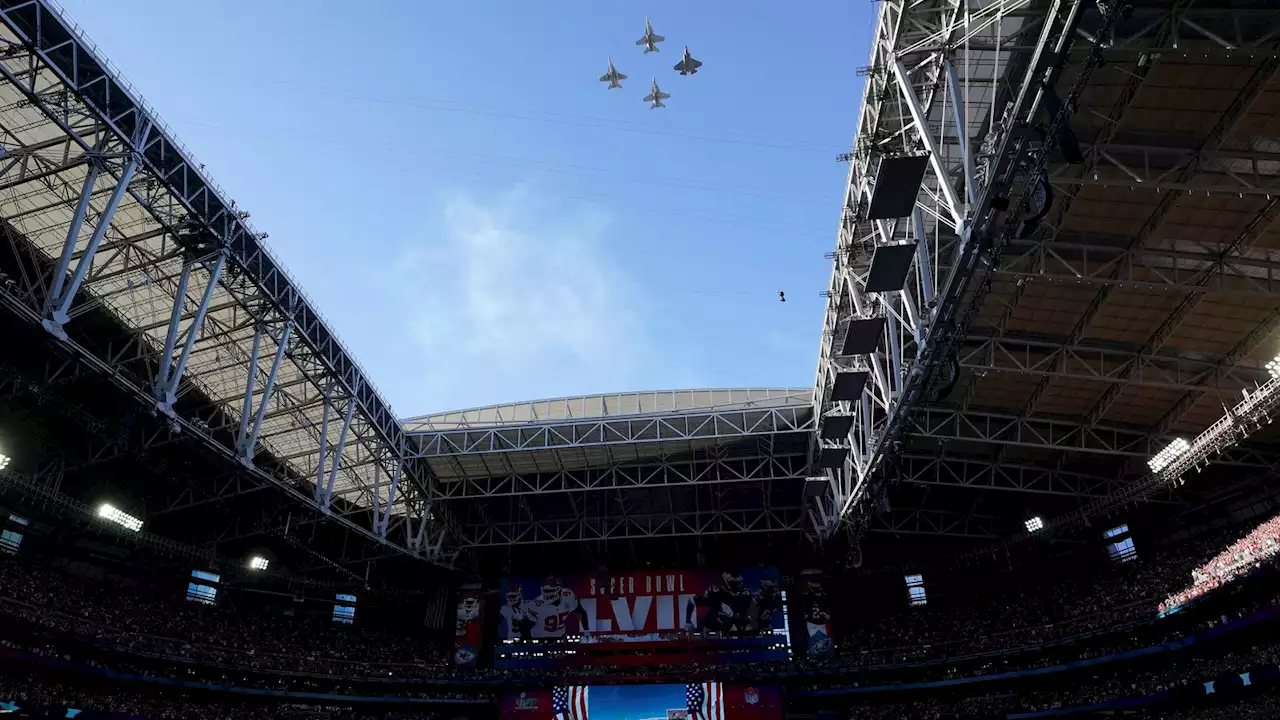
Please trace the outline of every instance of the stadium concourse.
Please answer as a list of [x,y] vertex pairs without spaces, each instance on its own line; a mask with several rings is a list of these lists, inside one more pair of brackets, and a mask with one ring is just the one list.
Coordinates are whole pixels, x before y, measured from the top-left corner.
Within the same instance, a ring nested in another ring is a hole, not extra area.
[[0,0],[0,714],[50,717],[185,717],[764,720],[924,717],[1013,718],[1105,713],[1167,718],[1280,716],[1280,524],[1272,411],[1280,400],[1280,298],[1272,285],[1280,215],[1280,16],[1267,0],[1020,0],[881,2],[840,220],[814,387],[651,391],[532,401],[400,419],[250,222],[155,112],[51,0]]

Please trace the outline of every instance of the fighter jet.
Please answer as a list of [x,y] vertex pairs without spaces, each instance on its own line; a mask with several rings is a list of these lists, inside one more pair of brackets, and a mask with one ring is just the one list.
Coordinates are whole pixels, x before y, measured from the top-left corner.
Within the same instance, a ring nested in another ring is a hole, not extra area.
[[673,67],[682,75],[689,75],[696,74],[699,68],[703,63],[693,58],[687,46],[684,49],[683,59]]
[[644,54],[661,51],[657,44],[664,41],[664,37],[654,33],[648,18],[646,18],[646,28],[644,36],[640,39],[636,41],[636,45],[645,47]]
[[659,87],[655,77],[653,80],[651,93],[643,98],[643,101],[650,103],[650,109],[654,109],[667,107],[662,101],[672,96],[670,94],[662,92]]
[[606,73],[599,78],[599,82],[608,82],[608,89],[618,88],[622,88],[621,81],[627,79],[627,75],[617,71],[612,62],[611,58],[609,58],[608,69]]

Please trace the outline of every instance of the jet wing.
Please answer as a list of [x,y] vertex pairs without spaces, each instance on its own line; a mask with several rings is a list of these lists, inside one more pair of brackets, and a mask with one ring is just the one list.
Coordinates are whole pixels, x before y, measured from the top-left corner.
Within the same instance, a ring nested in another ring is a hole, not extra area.
[[651,92],[649,95],[645,96],[642,100],[644,102],[653,102],[655,99],[655,94]]
[[645,45],[648,41],[648,37],[646,36],[636,41],[635,46],[641,46]]
[[664,100],[670,98],[671,96],[670,94],[663,92],[659,92],[655,94],[658,100]]
[[599,79],[600,82],[608,82],[611,80],[610,76],[607,72],[606,74],[602,75]]
[[629,77],[624,73],[619,72],[617,73],[616,74],[616,79],[620,81],[625,80]]
[[702,62],[692,58],[691,57],[689,61],[690,65],[690,69],[696,69],[702,66]]
[[665,41],[665,37],[660,35],[655,34],[651,38],[652,42],[657,43]]

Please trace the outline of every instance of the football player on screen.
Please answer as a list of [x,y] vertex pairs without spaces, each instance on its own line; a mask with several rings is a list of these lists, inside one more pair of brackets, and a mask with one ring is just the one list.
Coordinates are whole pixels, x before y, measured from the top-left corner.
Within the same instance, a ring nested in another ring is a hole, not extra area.
[[808,651],[810,655],[824,655],[830,652],[832,648],[832,641],[829,624],[829,614],[824,608],[822,603],[815,600],[810,602],[805,614],[805,618],[808,641]]
[[[685,626],[687,630],[711,631],[718,633],[728,633],[745,630],[751,625],[751,609],[754,599],[752,592],[746,588],[740,572],[734,571],[722,572],[722,584],[712,586],[703,594],[692,598],[686,606],[685,617]],[[700,618],[696,618],[698,605],[707,609]]]
[[474,597],[466,597],[461,600],[458,605],[456,617],[456,637],[464,637],[467,633],[468,626],[471,622],[479,617],[479,600]]
[[540,596],[528,604],[527,618],[532,622],[531,635],[534,639],[561,638],[566,636],[567,620],[571,615],[577,617],[579,633],[586,634],[588,630],[586,611],[582,607],[573,591],[564,587],[561,581],[554,576],[549,576],[542,584]]
[[751,616],[756,617],[755,630],[766,633],[771,631],[775,614],[780,612],[782,608],[782,602],[780,590],[776,581],[769,579],[761,579],[760,588],[753,600],[755,609]]
[[529,607],[524,598],[524,588],[519,582],[511,582],[507,590],[506,603],[500,610],[500,614],[506,625],[505,637],[510,638],[518,637],[523,640],[531,639],[531,630],[534,624],[529,615]]

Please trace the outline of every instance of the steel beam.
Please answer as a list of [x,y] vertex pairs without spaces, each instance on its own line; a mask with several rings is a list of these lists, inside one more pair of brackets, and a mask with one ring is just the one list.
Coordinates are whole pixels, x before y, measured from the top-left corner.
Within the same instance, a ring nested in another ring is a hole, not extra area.
[[[360,447],[360,467],[343,468],[343,476],[370,495],[375,476],[370,465],[377,462],[389,473],[405,437],[397,418],[289,276],[261,244],[265,235],[254,230],[171,132],[52,5],[37,1],[0,7],[0,22],[17,41],[0,61],[0,77],[20,99],[21,121],[5,121],[14,138],[34,138],[26,145],[41,156],[3,175],[28,215],[24,227],[41,229],[39,239],[8,232],[8,243],[39,266],[50,253],[47,224],[56,223],[70,239],[81,235],[69,226],[84,198],[81,224],[90,219],[105,176],[118,179],[105,201],[120,212],[100,213],[88,246],[71,250],[65,262],[58,263],[68,243],[54,247],[47,265],[64,284],[56,293],[26,273],[17,278],[17,284],[0,292],[5,305],[23,317],[63,329],[55,321],[98,307],[114,313],[127,330],[170,321],[171,317],[137,316],[143,305],[126,306],[141,274],[150,291],[173,294],[179,279],[173,238],[191,230],[208,238],[211,246],[225,248],[227,268],[217,286],[214,306],[234,308],[205,318],[205,339],[194,347],[188,376],[170,372],[185,387],[206,394],[225,386],[225,379],[203,373],[216,357],[250,340],[225,326],[226,315],[269,315],[274,324],[287,312],[293,320],[297,339],[287,357],[291,377],[304,377],[318,388],[336,381],[341,400],[357,404],[351,432]],[[104,352],[99,338],[87,338],[70,322],[64,344],[132,394],[141,389],[150,408],[156,404],[155,371],[159,354],[140,333]],[[435,490],[426,464],[416,459],[406,459],[394,513],[416,513]],[[289,493],[299,475],[309,477],[315,468],[304,458],[290,470],[275,467],[261,476]],[[191,416],[173,422],[219,452],[229,449]],[[290,416],[299,436],[309,435],[318,448],[318,419],[296,409]],[[263,401],[278,407],[305,407],[279,388]],[[445,509],[431,522],[432,530],[460,528]],[[99,170],[93,188],[84,193],[85,162],[91,158]],[[67,304],[78,293],[91,301],[76,309]],[[368,527],[358,528],[339,520],[347,528],[376,537]],[[133,166],[131,178],[113,168]],[[125,365],[136,361],[151,365],[146,370]],[[213,401],[226,404],[228,399],[214,394]],[[12,105],[0,115],[17,112]],[[46,139],[61,132],[55,143]]]
[[[887,451],[908,427],[912,410],[921,403],[936,367],[946,360],[947,345],[957,338],[950,321],[973,276],[979,247],[1011,232],[996,226],[991,203],[1006,193],[1016,170],[1011,160],[1032,149],[1024,135],[1014,130],[1037,116],[1045,80],[1052,80],[1068,56],[1079,23],[1082,3],[1077,0],[1053,0],[1044,3],[996,2],[976,10],[948,4],[944,9],[903,2],[881,3],[840,228],[815,385],[815,412],[858,415],[848,441],[849,463],[830,474],[832,496],[819,499],[814,516],[843,519],[860,498]],[[893,315],[902,333],[866,359],[873,372],[862,402],[831,402],[827,398],[840,359],[834,347],[848,318],[869,309]],[[927,155],[933,173],[927,173],[911,219],[869,221],[864,214],[873,193],[878,160],[903,153]],[[857,281],[877,243],[915,242],[918,251],[914,281],[900,297],[861,293]],[[1086,83],[1093,66],[1088,60],[1068,99],[1073,100]],[[954,187],[953,169],[965,178],[964,203]],[[1013,201],[1013,215],[1029,202],[1028,190]],[[1009,88],[992,103],[992,83]],[[818,533],[828,535],[838,526],[827,521]],[[954,242],[954,252],[941,253],[939,245]],[[991,47],[1027,47],[993,54]],[[1033,30],[1039,33],[1033,44],[1025,40]],[[988,48],[970,53],[970,45]]]
[[1007,264],[991,273],[996,277],[1012,279],[1027,284],[1041,283],[1099,288],[1114,287],[1176,293],[1246,295],[1264,299],[1280,299],[1280,263],[1267,251],[1249,252],[1243,245],[1237,244],[1239,252],[1225,258],[1219,250],[1208,250],[1200,243],[1159,240],[1158,245],[1128,248],[1101,243],[1114,238],[1086,237],[1066,238],[1058,234],[1052,239],[1013,242],[1006,254]]
[[787,507],[754,510],[686,511],[672,513],[632,514],[625,517],[601,518],[597,517],[551,520],[534,520],[492,523],[479,529],[468,539],[467,547],[483,547],[673,537],[695,537],[734,534],[762,534],[796,532],[802,529],[804,518],[800,507]]
[[658,458],[648,462],[578,470],[564,470],[559,472],[489,477],[442,478],[442,499],[454,500],[597,491],[739,483],[756,483],[805,478],[808,461],[804,454],[771,454],[746,458],[710,458],[695,460],[682,460]]
[[913,535],[934,536],[961,539],[995,539],[1000,537],[996,518],[990,516],[921,509],[897,509],[869,515],[868,532],[892,534],[896,536]]
[[1123,483],[1113,476],[1105,476],[1054,470],[1040,466],[988,460],[915,454],[904,454],[897,458],[898,482],[925,486],[958,487],[993,491],[1080,498],[1102,497],[1118,489]]
[[597,446],[651,444],[685,440],[712,440],[727,441],[792,432],[801,433],[814,431],[815,425],[809,406],[805,405],[753,410],[735,410],[681,414],[650,415],[630,418],[602,418],[450,431],[419,431],[409,435],[415,440],[418,456],[425,458]]
[[[1216,390],[1219,376],[1224,369],[1235,370],[1239,368],[1239,364],[1265,342],[1280,332],[1280,306],[1266,315],[1244,339],[1239,342],[1219,361],[1211,368],[1205,370],[1195,381],[1198,386],[1188,390],[1156,424],[1157,433],[1168,436],[1181,422],[1183,417],[1204,397]],[[1259,381],[1253,385],[1258,386],[1264,382],[1259,371]]]
[[[180,226],[196,227],[215,238],[218,245],[227,249],[236,283],[223,283],[222,289],[237,295],[252,308],[287,309],[293,315],[299,340],[289,359],[302,371],[338,380],[344,395],[356,401],[359,416],[353,424],[365,444],[384,450],[407,447],[399,420],[295,283],[262,244],[264,236],[247,223],[247,214],[238,210],[155,114],[61,15],[53,5],[38,1],[0,7],[0,21],[18,41],[0,64],[0,75],[33,107],[43,114],[49,128],[61,129],[80,153],[109,153],[137,159],[137,180],[124,184],[126,196],[156,222],[176,233]],[[400,491],[404,503],[417,504],[434,491],[426,464],[416,461],[406,463],[404,475],[413,492]],[[438,524],[457,526],[443,513],[438,516]],[[371,452],[371,458],[389,458],[386,452]],[[144,136],[140,130],[154,125],[154,131]]]
[[[1280,73],[1280,55],[1273,53],[1259,64],[1196,149],[1194,156],[1174,181],[1183,183],[1203,172],[1200,155],[1203,150],[1215,150],[1232,135],[1265,90]],[[1235,252],[1246,251],[1270,226],[1280,212],[1280,196],[1273,196],[1265,206],[1222,254],[1215,266],[1224,266]],[[1185,298],[1147,340],[1143,350],[1143,355],[1157,352],[1173,334],[1184,319],[1203,301],[1205,295],[1193,293]],[[1129,245],[1140,248],[1158,229],[1181,196],[1182,192],[1167,192]],[[1120,387],[1110,387],[1088,412],[1086,419],[1089,424],[1097,423],[1107,412],[1120,393]],[[1075,327],[1082,330],[1090,324],[1108,295],[1110,289],[1104,286]],[[1213,278],[1212,272],[1204,272],[1195,280],[1197,285],[1208,282]]]
[[1117,347],[1083,341],[1076,345],[1067,345],[1050,339],[1005,334],[1000,336],[971,338],[959,352],[958,359],[962,368],[979,373],[1009,373],[1049,379],[1079,380],[1125,386],[1146,387],[1187,392],[1206,391],[1206,385],[1218,392],[1232,392],[1265,381],[1267,374],[1262,368],[1250,368],[1175,352],[1166,352],[1143,355],[1140,348]]

